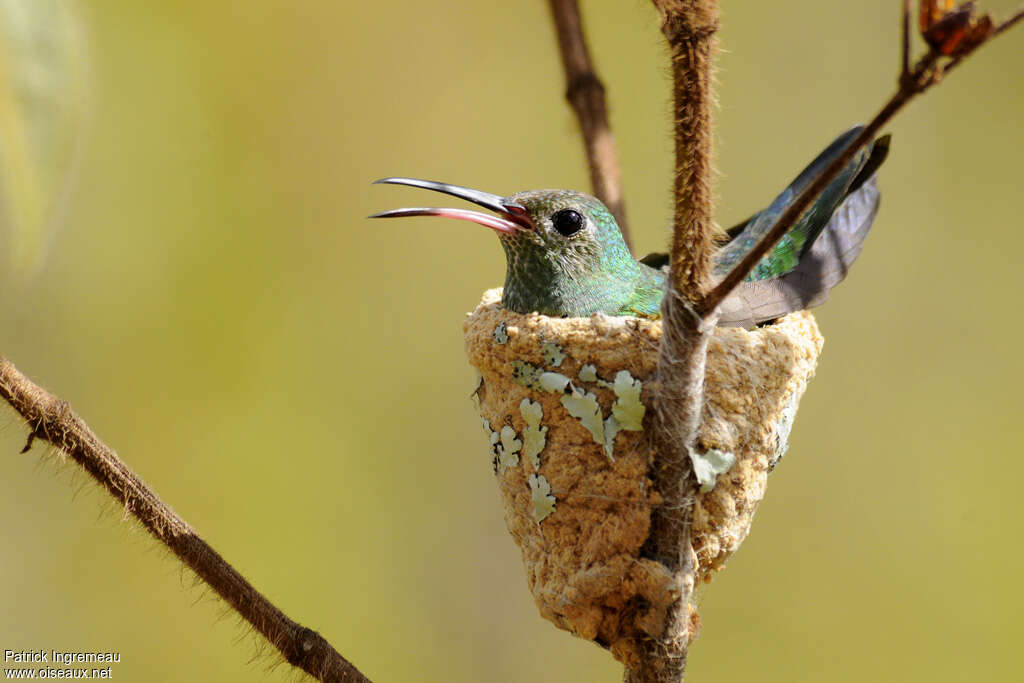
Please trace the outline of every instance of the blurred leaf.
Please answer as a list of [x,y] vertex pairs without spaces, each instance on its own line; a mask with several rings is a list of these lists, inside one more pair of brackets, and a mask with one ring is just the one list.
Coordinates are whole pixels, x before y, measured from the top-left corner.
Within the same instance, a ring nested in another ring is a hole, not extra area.
[[0,0],[0,208],[0,224],[7,235],[8,262],[22,278],[35,271],[42,262],[46,247],[58,222],[62,205],[69,191],[85,112],[85,45],[77,12],[71,0]]

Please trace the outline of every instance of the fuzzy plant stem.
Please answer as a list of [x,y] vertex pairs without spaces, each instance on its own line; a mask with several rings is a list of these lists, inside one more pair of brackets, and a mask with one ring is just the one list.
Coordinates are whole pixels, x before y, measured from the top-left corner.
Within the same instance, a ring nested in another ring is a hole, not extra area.
[[626,669],[625,680],[631,683],[674,683],[683,680],[689,643],[695,634],[696,614],[691,605],[697,563],[691,543],[692,507],[697,487],[689,454],[694,443],[701,418],[705,364],[709,340],[717,319],[716,310],[706,317],[697,314],[692,304],[702,298],[710,278],[715,242],[712,213],[712,134],[711,115],[714,98],[712,87],[718,15],[717,0],[655,0],[670,53],[673,78],[673,105],[675,128],[674,229],[671,243],[668,285],[662,306],[663,330],[657,372],[658,391],[655,429],[651,438],[655,456],[650,478],[665,502],[652,511],[651,531],[642,554],[662,563],[674,573],[674,597],[661,632],[642,643],[640,664]]
[[618,153],[609,120],[604,86],[593,65],[584,32],[580,11],[576,0],[549,0],[549,7],[555,28],[559,50],[567,84],[565,96],[575,113],[583,140],[594,195],[606,205],[615,218],[628,247],[633,247],[627,220]]
[[694,447],[703,403],[703,380],[708,342],[716,321],[718,307],[797,220],[857,151],[872,141],[883,126],[911,100],[939,82],[978,48],[1024,19],[1024,7],[993,27],[992,31],[959,51],[941,52],[934,46],[910,67],[909,2],[904,0],[901,36],[901,70],[896,91],[853,143],[788,206],[768,233],[713,289],[707,290],[714,245],[711,188],[711,86],[717,15],[716,0],[653,0],[662,17],[662,30],[668,41],[672,60],[676,143],[675,216],[668,285],[662,308],[663,331],[658,370],[657,421],[652,439],[655,456],[651,479],[666,502],[652,513],[652,528],[643,554],[663,563],[675,573],[677,595],[661,635],[646,641],[640,664],[626,670],[625,680],[631,683],[676,683],[683,680],[688,645],[694,636],[698,619],[690,604],[696,563],[691,543],[692,505],[697,489],[689,456]]

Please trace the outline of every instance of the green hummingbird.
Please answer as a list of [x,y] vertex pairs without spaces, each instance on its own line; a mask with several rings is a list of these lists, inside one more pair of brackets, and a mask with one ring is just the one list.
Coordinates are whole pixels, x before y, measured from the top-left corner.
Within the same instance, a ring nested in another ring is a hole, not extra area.
[[[602,313],[615,316],[658,316],[665,288],[667,255],[652,254],[638,261],[632,256],[611,213],[597,198],[572,190],[532,190],[504,197],[451,184],[391,176],[375,183],[407,185],[452,195],[492,211],[494,215],[465,209],[422,207],[386,211],[369,217],[441,216],[474,222],[496,231],[505,253],[507,266],[502,305],[517,313],[536,312],[550,316],[576,317]],[[750,327],[824,302],[855,260],[876,215],[880,199],[875,173],[888,154],[889,136],[883,136],[857,154],[748,277],[721,306],[720,325]],[[849,145],[863,128],[855,127],[838,137],[765,209],[726,232],[730,240],[716,254],[712,277],[720,280],[753,247],[781,213],[814,177]]]

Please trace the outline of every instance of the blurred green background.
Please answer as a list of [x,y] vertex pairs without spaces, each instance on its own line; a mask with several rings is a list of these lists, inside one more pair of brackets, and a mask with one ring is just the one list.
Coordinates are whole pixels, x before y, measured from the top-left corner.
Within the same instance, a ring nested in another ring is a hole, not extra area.
[[[268,0],[148,3],[94,0],[81,13],[91,57],[90,113],[73,195],[37,276],[0,275],[0,353],[71,404],[159,494],[289,615],[320,632],[373,679],[383,681],[615,681],[622,671],[606,652],[557,630],[537,615],[505,523],[470,395],[474,376],[464,359],[460,324],[483,290],[503,280],[503,255],[488,230],[445,221],[368,222],[370,212],[427,201],[423,192],[369,183],[393,174],[442,179],[500,193],[539,187],[586,188],[586,175],[544,2],[363,3]],[[704,630],[691,652],[688,681],[1005,681],[1020,675],[1024,516],[1018,498],[1022,456],[1021,179],[1024,37],[1023,27],[996,41],[896,119],[892,155],[882,173],[883,209],[855,271],[817,316],[828,343],[781,464],[747,543],[700,599]],[[0,417],[0,647],[119,650],[118,680],[293,680],[292,670],[261,657],[234,618],[72,467],[18,453],[27,433],[8,409]],[[872,114],[895,85],[898,0],[723,2],[718,117],[719,219],[725,226],[767,203],[836,133]],[[655,13],[646,2],[583,1],[593,52],[610,94],[637,251],[663,248],[670,218],[671,140],[666,62]],[[1005,14],[1016,0],[990,0],[986,6]]]

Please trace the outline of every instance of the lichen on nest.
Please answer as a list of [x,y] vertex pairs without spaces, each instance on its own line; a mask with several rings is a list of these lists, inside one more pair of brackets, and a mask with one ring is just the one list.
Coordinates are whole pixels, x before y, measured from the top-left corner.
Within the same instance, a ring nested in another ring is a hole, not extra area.
[[[667,569],[639,553],[649,533],[651,508],[662,501],[648,479],[651,451],[644,431],[650,429],[661,321],[596,315],[586,318],[552,318],[536,314],[517,314],[500,307],[501,289],[489,290],[464,324],[467,355],[483,379],[476,392],[510,532],[521,550],[529,586],[542,615],[563,629],[606,646],[625,664],[635,661],[637,640],[658,633],[667,607],[678,597]],[[823,342],[812,315],[802,311],[760,329],[717,328],[709,346],[705,386],[705,401],[696,457],[708,456],[710,489],[697,495],[693,518],[693,541],[699,564],[698,579],[708,581],[747,536],[755,508],[764,495],[767,475],[784,451],[795,408],[813,371]]]

